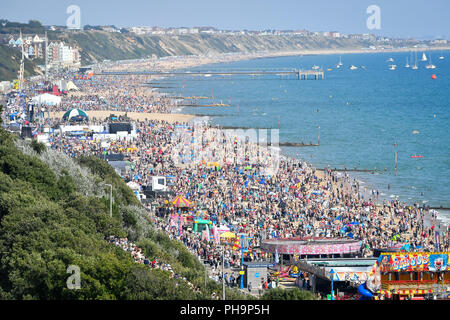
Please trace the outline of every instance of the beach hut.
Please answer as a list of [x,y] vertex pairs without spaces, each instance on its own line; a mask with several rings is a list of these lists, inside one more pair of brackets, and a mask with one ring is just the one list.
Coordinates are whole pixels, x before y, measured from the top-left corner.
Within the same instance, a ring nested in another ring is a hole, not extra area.
[[82,121],[86,120],[87,121],[89,119],[88,116],[83,110],[79,109],[71,109],[64,113],[64,114],[62,118],[65,121]]

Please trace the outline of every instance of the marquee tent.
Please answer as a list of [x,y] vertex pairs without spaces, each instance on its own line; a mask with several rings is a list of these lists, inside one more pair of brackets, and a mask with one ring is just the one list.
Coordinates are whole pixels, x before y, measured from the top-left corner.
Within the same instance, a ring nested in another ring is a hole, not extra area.
[[61,97],[53,95],[54,94],[44,93],[43,93],[32,98],[32,101],[37,104],[55,105],[59,105],[61,102]]
[[88,120],[88,116],[87,115],[83,110],[79,109],[70,109],[62,116],[63,120]]

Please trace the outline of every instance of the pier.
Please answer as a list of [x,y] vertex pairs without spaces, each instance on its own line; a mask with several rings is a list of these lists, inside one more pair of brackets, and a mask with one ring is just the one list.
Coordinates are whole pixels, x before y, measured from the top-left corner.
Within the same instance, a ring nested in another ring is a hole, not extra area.
[[158,76],[226,76],[247,75],[252,77],[266,75],[271,75],[280,76],[282,80],[284,77],[289,78],[289,76],[293,76],[299,80],[306,80],[310,79],[317,80],[324,80],[324,70],[301,70],[293,69],[291,70],[262,70],[240,71],[184,71],[186,72],[178,71],[168,72],[146,71],[104,71],[93,74],[96,75],[109,76],[126,75]]

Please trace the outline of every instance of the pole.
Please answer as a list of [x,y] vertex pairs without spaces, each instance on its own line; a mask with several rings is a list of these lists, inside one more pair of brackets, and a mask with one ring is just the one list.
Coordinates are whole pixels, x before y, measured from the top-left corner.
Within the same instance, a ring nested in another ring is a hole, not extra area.
[[395,142],[394,146],[395,154],[395,172],[397,175],[397,168],[398,170],[397,163],[397,152],[396,147],[397,149],[397,145]]
[[222,276],[223,292],[223,300],[225,300],[225,287],[224,270],[224,250],[225,246],[223,244],[222,249]]
[[112,185],[110,185],[110,216],[112,219]]
[[320,126],[318,126],[318,145],[320,145]]
[[334,300],[333,289],[333,277],[331,280],[331,300]]
[[48,41],[47,32],[45,32],[45,81],[48,81]]
[[112,184],[105,184],[110,187],[110,216],[112,219]]
[[178,210],[178,228],[179,226],[178,230],[179,232],[178,234],[180,237],[181,233],[181,217],[180,210]]
[[333,287],[334,274],[334,270],[332,269],[330,270],[331,280],[331,300],[334,300]]
[[243,249],[244,237],[245,236],[241,235],[241,266],[240,283],[240,289],[243,289],[244,287],[243,277],[244,275],[242,274],[243,270]]

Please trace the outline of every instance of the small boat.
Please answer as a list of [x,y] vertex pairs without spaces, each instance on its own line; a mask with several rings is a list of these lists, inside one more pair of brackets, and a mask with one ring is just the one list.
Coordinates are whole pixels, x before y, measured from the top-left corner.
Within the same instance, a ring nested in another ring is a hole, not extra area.
[[315,65],[311,68],[314,70],[318,70],[319,68],[319,66]]
[[441,49],[441,54],[439,58],[439,60],[443,60],[444,58],[442,50]]
[[389,70],[395,70],[396,69],[396,65],[390,65]]
[[415,62],[413,66],[411,67],[413,70],[417,70],[418,69],[417,60],[417,51],[415,54]]
[[424,158],[424,156],[420,155],[412,155],[411,158]]
[[388,59],[387,62],[394,62],[394,59],[392,57]]
[[406,59],[407,61],[405,67],[405,68],[409,68],[410,67],[408,59],[408,56]]
[[350,68],[350,70],[355,70],[359,68],[353,65],[351,65]]
[[421,61],[427,61],[427,58],[425,53],[423,52],[422,58]]
[[339,68],[343,65],[341,59],[341,55],[340,58],[338,65],[335,67]]
[[430,56],[430,61],[428,65],[426,65],[426,68],[429,69],[435,69],[436,67],[436,66],[432,64],[431,59],[431,54]]

